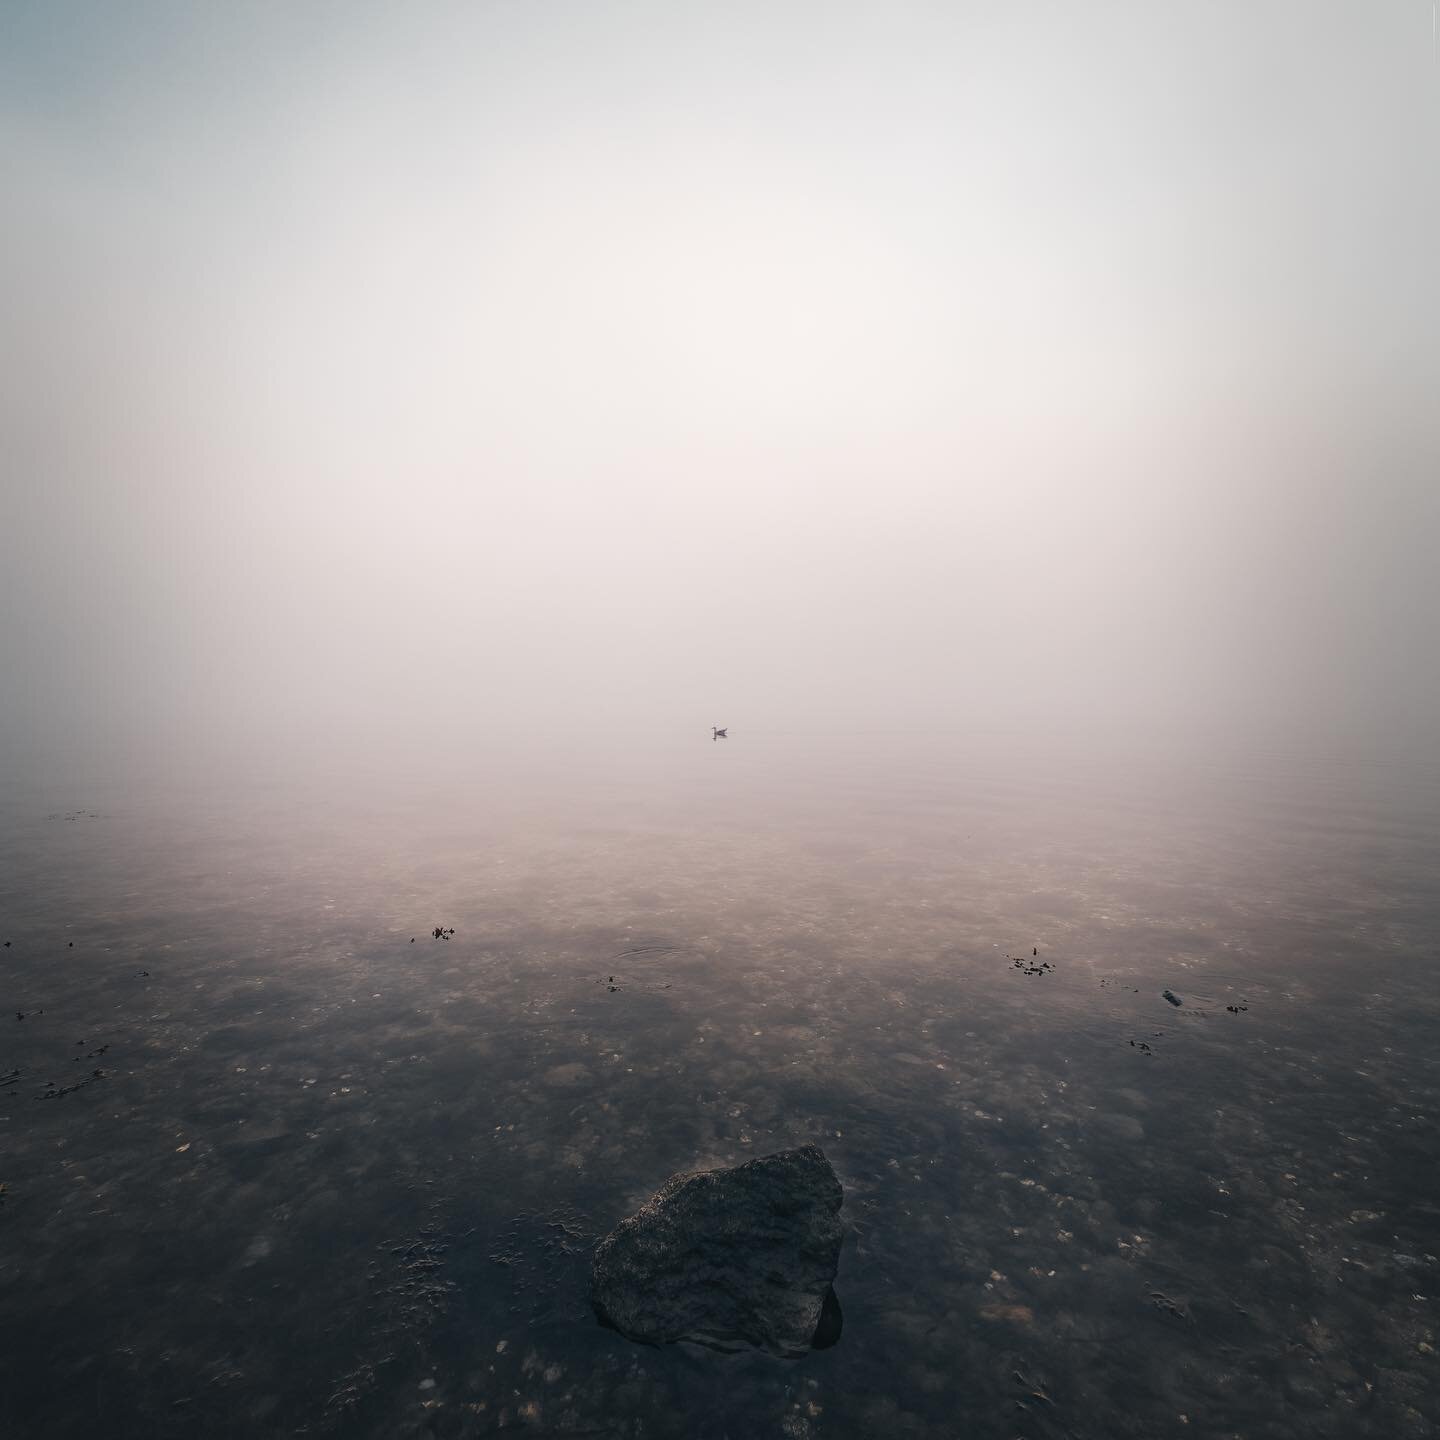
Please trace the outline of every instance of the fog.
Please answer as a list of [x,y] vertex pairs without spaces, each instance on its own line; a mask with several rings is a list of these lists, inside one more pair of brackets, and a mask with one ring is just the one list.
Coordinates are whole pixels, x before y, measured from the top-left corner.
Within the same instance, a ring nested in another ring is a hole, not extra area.
[[0,718],[12,758],[109,738],[354,733],[442,723],[465,728],[903,726],[984,722],[1394,724],[1440,713],[1440,565],[1438,74],[1427,3],[674,3],[89,5],[11,0],[0,14],[0,166],[6,203],[0,357]]

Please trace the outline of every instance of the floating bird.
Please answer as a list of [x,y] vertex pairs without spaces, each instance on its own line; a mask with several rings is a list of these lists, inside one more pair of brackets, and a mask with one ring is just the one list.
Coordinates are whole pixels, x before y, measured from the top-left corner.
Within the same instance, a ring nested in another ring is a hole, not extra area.
[[728,738],[728,727],[724,728],[712,727],[712,740],[717,740],[720,738]]

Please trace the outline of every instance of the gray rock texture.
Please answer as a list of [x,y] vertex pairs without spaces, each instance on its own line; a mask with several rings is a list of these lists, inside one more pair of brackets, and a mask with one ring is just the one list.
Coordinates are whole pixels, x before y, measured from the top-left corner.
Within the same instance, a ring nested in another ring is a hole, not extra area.
[[621,1223],[595,1250],[590,1298],[600,1321],[631,1339],[654,1344],[686,1340],[727,1351],[753,1346],[790,1359],[836,1342],[842,1320],[832,1287],[844,1232],[839,1215],[843,1188],[822,1151],[812,1143],[730,1168],[674,1175],[637,1213]]

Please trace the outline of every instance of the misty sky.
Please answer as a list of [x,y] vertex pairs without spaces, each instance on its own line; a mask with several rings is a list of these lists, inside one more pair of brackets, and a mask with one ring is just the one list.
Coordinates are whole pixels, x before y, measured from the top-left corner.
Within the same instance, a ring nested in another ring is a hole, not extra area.
[[703,3],[133,3],[0,0],[0,335],[0,721],[13,736],[156,727],[331,725],[444,709],[470,723],[657,717],[687,724],[940,723],[982,716],[1359,718],[1440,711],[1440,80],[1429,0]]

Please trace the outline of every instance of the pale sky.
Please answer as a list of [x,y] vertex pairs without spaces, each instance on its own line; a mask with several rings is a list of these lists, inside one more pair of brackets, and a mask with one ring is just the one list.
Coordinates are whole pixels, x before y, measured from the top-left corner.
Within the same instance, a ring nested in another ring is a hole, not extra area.
[[789,3],[131,3],[0,0],[0,335],[0,722],[12,736],[138,727],[319,726],[442,708],[476,724],[673,717],[676,724],[935,723],[985,716],[1371,718],[1440,713],[1440,81],[1429,1]]

